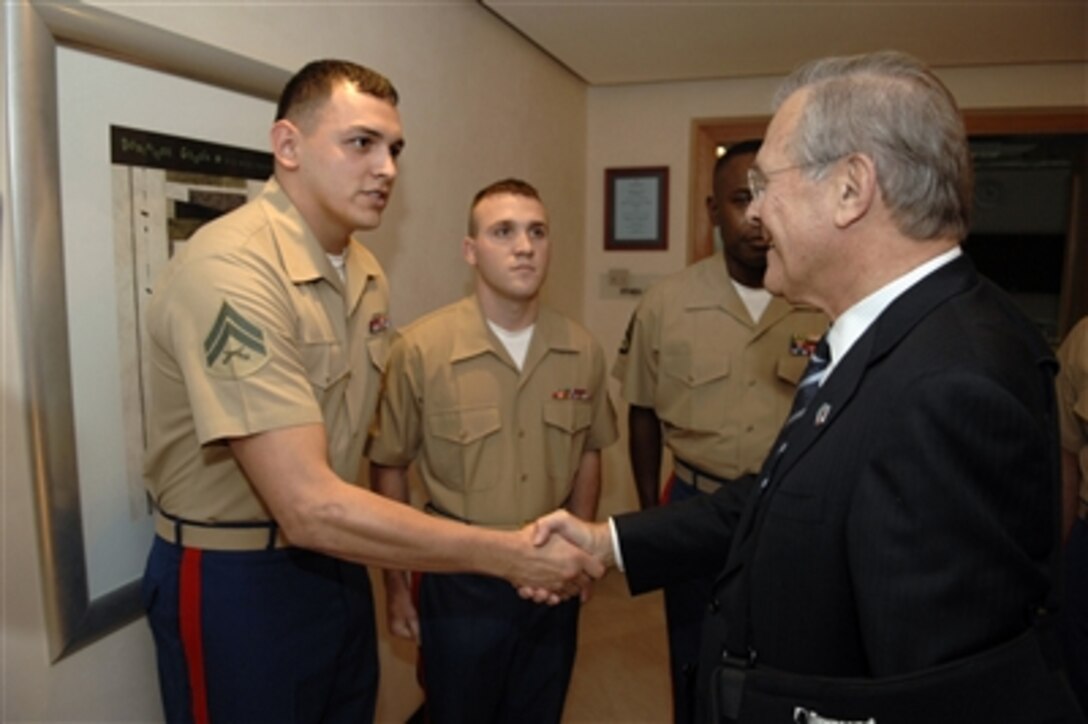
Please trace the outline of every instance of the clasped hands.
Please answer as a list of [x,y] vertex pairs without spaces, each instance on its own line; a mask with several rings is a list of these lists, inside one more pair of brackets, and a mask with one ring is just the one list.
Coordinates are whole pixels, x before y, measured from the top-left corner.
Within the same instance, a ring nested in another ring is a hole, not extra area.
[[522,570],[510,578],[522,598],[554,605],[577,594],[586,601],[593,580],[599,579],[614,562],[610,528],[607,523],[587,522],[560,508],[524,528],[522,533],[528,535],[537,552],[556,566],[554,572],[543,570],[544,575],[522,575]]
[[[610,531],[608,523],[591,523],[578,518],[563,510],[557,510],[512,533],[503,533],[512,544],[503,576],[515,587],[522,598],[539,603],[555,605],[577,595],[584,601],[588,599],[592,582],[602,577],[614,560]],[[384,574],[387,602],[389,631],[395,636],[420,641],[420,624],[412,593],[411,573],[399,570],[386,570]]]

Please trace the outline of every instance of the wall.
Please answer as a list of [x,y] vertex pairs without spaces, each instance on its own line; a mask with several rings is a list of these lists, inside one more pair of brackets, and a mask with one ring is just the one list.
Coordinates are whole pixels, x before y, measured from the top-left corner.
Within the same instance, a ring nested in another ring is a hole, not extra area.
[[[769,115],[772,97],[781,77],[761,78],[681,83],[593,87],[589,89],[588,134],[586,169],[586,206],[585,323],[613,358],[638,299],[608,293],[602,280],[610,269],[627,269],[635,280],[650,282],[686,266],[688,249],[692,134],[693,119],[749,118]],[[964,109],[1088,107],[1088,64],[952,68],[938,72]],[[604,169],[625,166],[669,166],[669,247],[667,251],[604,252]],[[605,453],[605,474],[609,480],[627,481],[631,477],[624,440]],[[632,485],[622,483],[608,488],[601,510],[623,510],[637,506]],[[627,417],[615,382],[613,392],[621,419]]]
[[[519,175],[537,184],[550,207],[557,248],[546,293],[552,304],[575,316],[582,315],[582,287],[583,269],[584,187],[586,92],[584,85],[471,0],[448,0],[440,3],[364,3],[282,4],[191,1],[156,4],[93,2],[104,9],[291,70],[316,57],[341,57],[369,64],[390,76],[398,87],[407,142],[398,186],[380,231],[363,237],[384,263],[393,287],[393,317],[400,324],[463,295],[471,278],[458,249],[472,193],[499,177]],[[0,260],[0,323],[3,397],[0,458],[0,513],[0,617],[0,721],[155,721],[160,719],[153,651],[145,623],[141,620],[52,666],[48,661],[33,510],[30,444],[25,426],[27,410],[21,365],[23,347],[13,289],[11,244],[5,227]],[[403,721],[419,701],[412,670],[412,648],[382,642],[383,676],[380,721]],[[1,179],[7,180],[6,157],[0,156]]]

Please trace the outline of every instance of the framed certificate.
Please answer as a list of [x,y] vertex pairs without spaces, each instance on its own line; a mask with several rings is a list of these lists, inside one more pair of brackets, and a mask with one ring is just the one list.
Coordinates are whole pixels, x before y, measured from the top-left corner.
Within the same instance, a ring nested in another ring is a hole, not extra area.
[[644,167],[640,168],[614,168],[605,170],[605,250],[665,250],[668,246],[668,167]]

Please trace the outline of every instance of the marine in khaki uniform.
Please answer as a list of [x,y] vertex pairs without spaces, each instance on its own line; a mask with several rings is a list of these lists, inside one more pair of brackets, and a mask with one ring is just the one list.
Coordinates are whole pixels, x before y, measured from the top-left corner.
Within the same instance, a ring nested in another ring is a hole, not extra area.
[[[713,492],[722,484],[732,491],[737,514],[789,410],[797,382],[819,337],[827,330],[827,318],[815,309],[796,307],[762,289],[767,249],[760,227],[749,224],[743,216],[751,198],[746,176],[760,144],[756,140],[733,144],[715,166],[713,196],[707,200],[708,212],[720,233],[723,250],[654,285],[644,296],[631,320],[613,370],[629,407],[630,457],[641,508]],[[694,715],[694,670],[698,655],[701,623],[709,597],[711,581],[701,579],[665,588],[675,722],[692,722]],[[660,499],[659,488],[663,445],[673,454],[674,470]]]
[[374,71],[343,61],[317,61],[306,66],[285,86],[271,134],[276,174],[255,200],[202,228],[156,280],[148,317],[151,391],[146,481],[156,508],[156,531],[143,582],[144,603],[155,640],[165,718],[171,722],[263,722],[372,721],[378,677],[372,598],[365,562],[438,570],[473,570],[507,578],[519,585],[536,578],[546,586],[553,602],[582,590],[587,575],[600,575],[601,567],[569,544],[548,550],[532,545],[531,529],[502,533],[427,516],[354,485],[388,353],[388,288],[376,260],[351,234],[378,226],[397,174],[396,159],[404,144],[393,85]]
[[[407,328],[393,346],[376,428],[368,449],[376,488],[397,500],[408,501],[407,466],[416,461],[428,500],[425,508],[434,515],[497,529],[517,528],[560,506],[587,520],[595,517],[600,489],[599,450],[617,438],[614,412],[608,397],[605,361],[600,347],[582,327],[541,305],[537,296],[547,270],[550,252],[547,215],[535,189],[524,181],[506,179],[481,190],[474,200],[462,252],[476,272],[476,294],[424,317]],[[424,574],[419,581],[418,614],[407,573],[386,571],[391,632],[420,641],[428,720],[436,723],[560,722],[576,647],[578,600],[547,609],[523,599],[505,581],[477,575]]]

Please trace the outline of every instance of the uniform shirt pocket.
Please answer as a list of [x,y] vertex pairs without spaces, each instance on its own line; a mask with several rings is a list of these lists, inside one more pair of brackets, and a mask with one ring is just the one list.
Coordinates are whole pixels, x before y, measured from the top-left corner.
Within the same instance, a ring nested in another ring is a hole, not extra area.
[[366,342],[367,349],[369,358],[373,367],[383,374],[385,372],[388,361],[390,349],[389,335],[383,333],[383,335],[371,337]]
[[563,485],[570,483],[579,464],[592,419],[593,410],[590,401],[566,399],[567,400],[549,400],[544,403],[543,409],[545,460],[546,471],[549,479]]
[[492,487],[501,468],[497,459],[501,451],[493,443],[493,439],[502,427],[499,408],[495,406],[477,406],[432,412],[427,417],[427,431],[426,454],[434,475],[448,487],[459,490],[480,490]]
[[778,378],[795,387],[801,379],[809,361],[809,357],[800,355],[784,355],[779,358],[776,367],[776,373]]
[[659,382],[655,405],[658,416],[672,425],[687,430],[715,431],[722,426],[726,396],[721,389],[727,383],[731,373],[731,365],[728,355],[712,353],[709,349],[687,349],[664,350],[661,356]]
[[300,342],[299,351],[306,375],[312,386],[318,392],[317,396],[320,400],[325,397],[327,392],[347,377],[350,369],[342,344],[333,336],[326,339],[305,338]]

